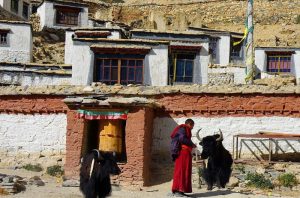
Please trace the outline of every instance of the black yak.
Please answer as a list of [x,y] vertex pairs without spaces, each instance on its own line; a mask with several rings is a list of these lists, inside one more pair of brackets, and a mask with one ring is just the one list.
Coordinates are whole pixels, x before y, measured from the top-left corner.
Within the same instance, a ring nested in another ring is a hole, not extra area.
[[202,176],[208,185],[207,190],[212,190],[214,184],[216,184],[218,188],[225,188],[226,183],[228,183],[231,175],[232,170],[231,167],[233,163],[232,157],[228,150],[225,149],[222,143],[223,139],[223,135],[220,129],[220,134],[216,134],[211,136],[207,136],[200,140],[199,136],[199,130],[197,134],[197,138],[201,141],[199,143],[203,148],[201,155],[201,159],[207,159],[207,163],[205,164],[203,169]]
[[101,152],[95,149],[88,153],[83,157],[81,166],[80,171],[80,189],[86,198],[103,198],[109,196],[111,192],[110,174],[117,175],[121,172],[116,162],[115,157],[112,153],[106,152]]

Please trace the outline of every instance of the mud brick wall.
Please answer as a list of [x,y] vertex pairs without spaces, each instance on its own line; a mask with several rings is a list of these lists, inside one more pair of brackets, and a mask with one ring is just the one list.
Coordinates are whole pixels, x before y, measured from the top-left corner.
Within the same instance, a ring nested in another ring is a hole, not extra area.
[[150,175],[150,166],[151,154],[152,134],[152,130],[153,110],[149,108],[136,108],[129,111],[128,118],[126,122],[125,134],[127,158],[127,163],[120,165],[122,169],[122,173],[117,177],[121,185],[130,186],[145,186],[149,185]]
[[[113,177],[113,182],[126,186],[144,186],[149,184],[149,177],[151,155],[152,129],[153,111],[149,108],[134,108],[129,111],[127,120],[126,121],[125,135],[127,159],[127,163],[121,163],[120,165],[122,172],[119,176]],[[76,118],[76,111],[72,110],[68,112],[67,141],[67,152],[65,170],[66,176],[70,178],[78,178],[80,165],[81,152],[83,144],[84,129],[86,123],[84,120]]]
[[159,112],[155,115],[158,116],[167,115],[172,117],[195,116],[213,117],[236,116],[281,116],[300,117],[300,96],[292,94],[282,94],[276,95],[272,94],[268,95],[256,94],[237,94],[228,95],[226,94],[177,94],[161,97],[157,97],[157,102],[164,106],[164,110]]

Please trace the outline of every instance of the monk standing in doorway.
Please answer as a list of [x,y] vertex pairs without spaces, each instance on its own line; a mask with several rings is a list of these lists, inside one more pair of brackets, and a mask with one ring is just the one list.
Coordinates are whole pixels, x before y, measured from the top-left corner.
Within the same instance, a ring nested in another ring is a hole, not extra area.
[[189,196],[184,193],[191,193],[192,191],[191,177],[192,169],[192,149],[197,146],[191,141],[191,135],[192,137],[191,131],[194,126],[194,121],[191,119],[187,119],[184,124],[177,126],[173,131],[171,135],[172,141],[172,147],[176,147],[176,145],[179,147],[177,155],[172,152],[173,159],[175,162],[172,190],[173,195],[180,197]]

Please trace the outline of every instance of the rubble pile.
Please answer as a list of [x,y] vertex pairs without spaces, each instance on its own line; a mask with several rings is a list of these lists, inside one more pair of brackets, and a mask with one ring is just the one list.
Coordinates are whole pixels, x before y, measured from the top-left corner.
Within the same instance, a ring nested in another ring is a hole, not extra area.
[[27,185],[27,181],[24,180],[24,178],[14,175],[10,175],[0,174],[0,194],[5,195],[17,193],[26,190],[25,184],[26,185]]
[[[283,193],[285,196],[290,195],[299,195],[300,187],[300,165],[295,164],[291,163],[289,164],[277,163],[272,165],[261,163],[257,164],[254,163],[250,164],[234,164],[232,174],[229,182],[226,187],[235,192],[246,193],[263,194],[274,195],[281,196]],[[206,189],[206,185],[201,175],[201,170],[202,166],[193,166],[193,186],[198,188],[202,188]],[[260,185],[264,181],[270,181],[270,188],[263,188],[265,186],[261,185],[262,188],[255,187],[249,185],[251,181],[249,179],[249,174],[257,175],[261,178],[265,178],[260,180]],[[284,182],[281,181],[282,175],[289,175],[290,177]],[[292,175],[294,179],[290,179]]]
[[28,179],[29,178],[25,178],[15,175],[11,175],[1,174],[0,172],[0,196],[2,195],[15,194],[26,190],[26,186],[30,185],[37,186],[44,186],[45,184],[45,183],[39,176],[35,176]]
[[33,43],[33,62],[38,63],[64,64],[64,50],[65,42],[64,44],[65,36],[64,30],[48,29],[44,29],[43,31],[39,32],[34,32]]
[[38,14],[33,14],[31,15],[30,16],[30,22],[32,25],[33,32],[39,32],[40,30],[40,18]]
[[254,80],[254,84],[260,85],[275,86],[289,85],[292,86],[292,85],[296,85],[296,78],[293,76],[273,76],[269,78],[258,79]]

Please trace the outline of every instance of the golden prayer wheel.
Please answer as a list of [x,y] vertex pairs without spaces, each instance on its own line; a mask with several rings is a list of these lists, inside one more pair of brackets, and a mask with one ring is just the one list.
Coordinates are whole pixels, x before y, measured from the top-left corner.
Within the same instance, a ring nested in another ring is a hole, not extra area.
[[122,120],[100,120],[99,123],[99,132],[100,130],[99,137],[99,150],[104,151],[120,153],[122,152]]

